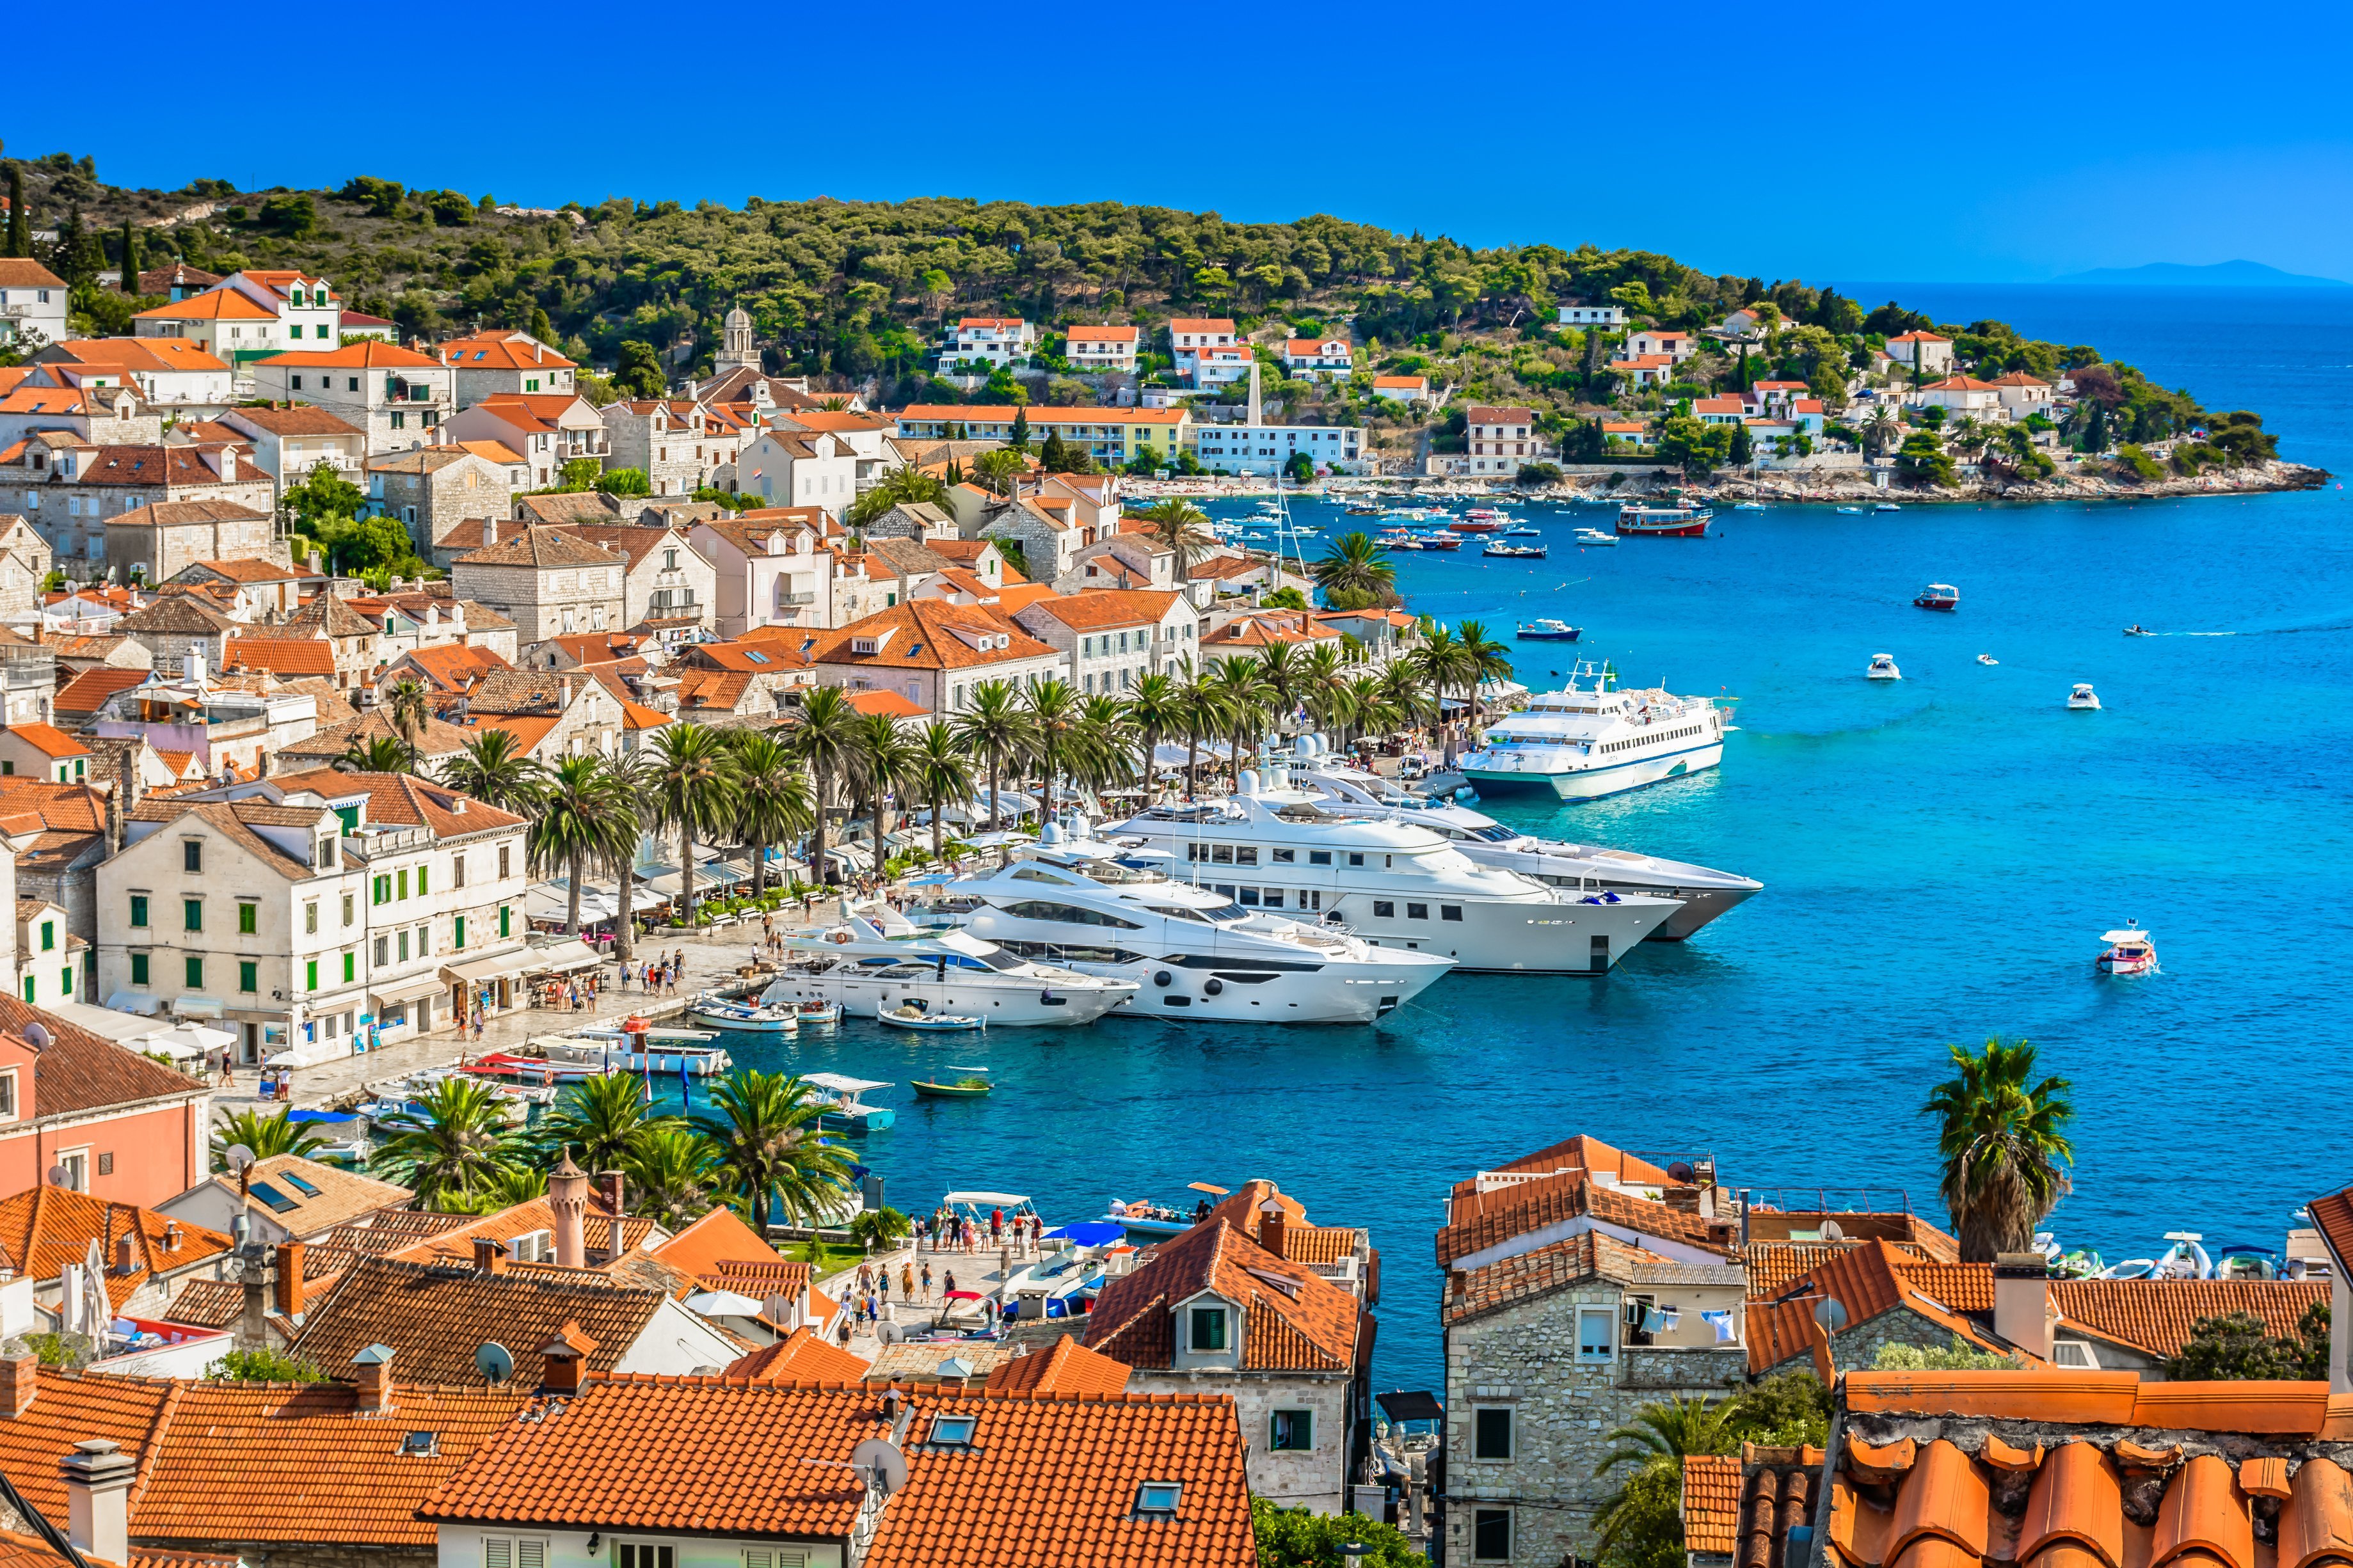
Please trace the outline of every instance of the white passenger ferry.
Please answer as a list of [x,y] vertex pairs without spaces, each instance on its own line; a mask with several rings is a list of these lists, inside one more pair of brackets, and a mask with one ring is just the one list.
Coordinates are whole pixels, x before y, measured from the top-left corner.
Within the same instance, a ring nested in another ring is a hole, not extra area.
[[1547,787],[1562,799],[1592,799],[1715,767],[1721,762],[1724,737],[1734,731],[1729,713],[1708,698],[1674,696],[1662,689],[1619,690],[1613,671],[1581,661],[1562,690],[1543,694],[1487,729],[1484,745],[1460,757],[1459,771],[1484,793]]

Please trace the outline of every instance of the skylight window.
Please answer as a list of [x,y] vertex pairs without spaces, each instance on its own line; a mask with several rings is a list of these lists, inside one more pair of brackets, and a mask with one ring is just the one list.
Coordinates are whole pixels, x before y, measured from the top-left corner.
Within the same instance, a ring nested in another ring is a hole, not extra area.
[[290,1211],[297,1206],[296,1203],[267,1182],[254,1182],[248,1189],[251,1197],[263,1203],[274,1212],[283,1214]]
[[765,665],[770,662],[764,653],[757,651],[747,650],[744,655],[748,661],[757,664]]
[[1159,1517],[1174,1517],[1181,1501],[1181,1484],[1170,1482],[1144,1482],[1139,1488],[1136,1507],[1137,1514]]
[[940,1415],[934,1419],[930,1431],[930,1442],[934,1445],[965,1447],[970,1445],[976,1426],[976,1417],[969,1415]]
[[438,1434],[430,1431],[412,1431],[405,1434],[400,1452],[406,1457],[434,1457],[438,1452]]
[[306,1197],[318,1197],[321,1190],[300,1175],[289,1171],[281,1171],[277,1173],[279,1179],[293,1188]]

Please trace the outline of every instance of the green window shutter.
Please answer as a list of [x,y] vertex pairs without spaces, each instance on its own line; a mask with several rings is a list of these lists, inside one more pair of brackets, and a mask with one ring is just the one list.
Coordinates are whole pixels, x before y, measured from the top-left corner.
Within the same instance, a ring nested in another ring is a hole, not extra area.
[[346,952],[343,956],[343,979],[345,984],[352,983],[355,978],[355,952]]
[[43,952],[53,951],[55,947],[55,922],[46,921],[41,923],[40,933],[41,947]]
[[143,953],[132,953],[130,957],[131,983],[135,985],[146,985],[150,984],[150,954]]
[[499,913],[500,934],[502,939],[511,935],[511,906],[501,906]]
[[73,994],[74,984],[74,972],[70,966],[60,970],[60,993],[62,996],[69,997]]
[[420,865],[417,869],[417,878],[416,891],[420,898],[428,895],[429,867]]
[[454,947],[462,950],[465,944],[466,917],[461,915],[454,918],[453,925]]
[[148,899],[144,896],[134,896],[130,899],[130,924],[136,928],[145,928],[149,923]]
[[190,931],[201,931],[203,928],[203,905],[201,900],[189,899],[184,900],[184,930]]
[[247,901],[238,904],[238,931],[240,934],[258,934],[258,904]]
[[409,876],[406,868],[402,868],[396,872],[397,900],[405,901],[409,896]]
[[244,961],[239,963],[239,992],[248,994],[258,993],[258,962]]
[[319,965],[316,958],[307,962],[306,970],[306,989],[314,993],[319,987]]
[[186,987],[200,990],[204,984],[204,960],[200,957],[189,957],[185,960],[184,970],[184,983]]

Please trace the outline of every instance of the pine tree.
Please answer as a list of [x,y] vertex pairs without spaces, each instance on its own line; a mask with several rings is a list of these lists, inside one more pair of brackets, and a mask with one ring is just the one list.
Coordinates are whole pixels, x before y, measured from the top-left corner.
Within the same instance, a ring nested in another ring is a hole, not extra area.
[[1044,471],[1050,473],[1071,472],[1071,463],[1068,447],[1058,430],[1050,429],[1041,448],[1040,459]]
[[556,341],[555,334],[550,317],[543,306],[534,306],[531,315],[530,334],[543,343],[553,345]]
[[1734,426],[1732,439],[1727,458],[1730,467],[1746,467],[1752,462],[1754,452],[1753,438],[1745,422]]
[[55,251],[56,261],[53,269],[61,275],[69,287],[77,285],[81,281],[80,268],[84,251],[80,210],[78,205],[69,209],[68,219],[61,227]]
[[1014,450],[1027,451],[1029,436],[1029,426],[1025,408],[1018,408],[1012,426],[1008,444]]
[[7,255],[12,258],[30,258],[29,220],[21,164],[11,163],[9,169],[9,197],[10,206],[7,228]]
[[139,277],[142,263],[139,234],[133,219],[127,217],[123,220],[121,240],[121,293],[136,297],[140,292]]

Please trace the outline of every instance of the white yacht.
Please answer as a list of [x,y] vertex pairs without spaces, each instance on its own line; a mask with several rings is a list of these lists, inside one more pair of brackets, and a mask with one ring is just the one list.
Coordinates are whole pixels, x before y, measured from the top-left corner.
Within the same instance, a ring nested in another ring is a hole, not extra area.
[[1609,892],[1583,895],[1542,885],[1514,871],[1476,864],[1441,835],[1417,824],[1356,812],[1292,787],[1277,766],[1264,777],[1243,769],[1238,794],[1221,800],[1154,806],[1101,833],[1118,843],[1166,850],[1175,858],[1174,872],[1245,907],[1278,910],[1346,929],[1374,945],[1445,955],[1472,972],[1604,973],[1682,907],[1675,900]]
[[760,999],[764,1007],[818,1001],[840,1005],[849,1015],[871,1017],[879,1008],[913,1001],[925,1011],[976,1016],[996,1025],[1073,1026],[1093,1022],[1136,994],[1134,982],[1030,961],[965,931],[923,931],[885,905],[853,912],[846,908],[831,924],[786,933],[785,961]]
[[1674,696],[1662,689],[1620,690],[1612,672],[1581,661],[1563,690],[1537,695],[1523,709],[1489,725],[1483,745],[1459,757],[1458,770],[1485,791],[1548,788],[1562,799],[1592,799],[1714,767],[1722,760],[1724,737],[1734,731],[1727,713],[1708,698]]
[[1683,907],[1650,933],[1650,941],[1682,941],[1760,890],[1763,884],[1748,878],[1626,850],[1533,837],[1466,806],[1409,792],[1383,776],[1358,769],[1324,750],[1320,736],[1301,736],[1304,757],[1291,771],[1292,783],[1349,812],[1421,825],[1451,841],[1472,862],[1514,871],[1549,886],[1584,893],[1638,893],[1679,900]]
[[1171,879],[1169,855],[1096,839],[1066,837],[1050,823],[1008,863],[946,886],[934,907],[961,921],[965,930],[1012,952],[1136,983],[1142,989],[1115,1010],[1207,1022],[1371,1023],[1398,1008],[1454,967],[1450,957],[1374,946],[1341,930],[1271,913],[1256,889],[1248,909],[1233,894]]

